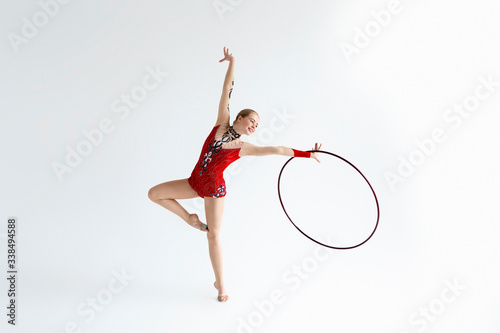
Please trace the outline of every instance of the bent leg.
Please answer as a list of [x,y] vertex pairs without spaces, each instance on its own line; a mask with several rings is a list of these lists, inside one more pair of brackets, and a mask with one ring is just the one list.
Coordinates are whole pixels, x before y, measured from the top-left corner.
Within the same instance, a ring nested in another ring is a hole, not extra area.
[[198,197],[198,195],[190,185],[187,179],[181,179],[167,182],[157,185],[151,188],[148,193],[148,197],[154,202],[165,208],[180,217],[186,222],[195,228],[199,229],[201,225],[197,215],[188,213],[177,201],[176,199],[189,199]]
[[209,230],[207,234],[209,249],[209,253],[216,281],[215,282],[215,286],[219,292],[219,301],[227,301],[227,295],[225,295],[225,291],[223,275],[223,269],[222,250],[220,238],[220,233],[224,207],[224,198],[215,198],[205,197],[205,210],[208,227]]

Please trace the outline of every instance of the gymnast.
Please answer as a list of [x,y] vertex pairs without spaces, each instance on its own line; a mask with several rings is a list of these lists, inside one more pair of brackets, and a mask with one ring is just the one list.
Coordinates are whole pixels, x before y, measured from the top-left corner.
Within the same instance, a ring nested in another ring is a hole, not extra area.
[[[222,252],[220,236],[226,190],[226,186],[223,176],[223,172],[227,166],[241,157],[250,155],[254,156],[279,155],[294,157],[314,158],[319,162],[317,153],[306,152],[281,146],[272,146],[262,147],[240,140],[241,135],[252,135],[257,129],[260,119],[258,113],[251,109],[244,109],[240,111],[230,127],[230,114],[229,103],[234,84],[234,71],[235,59],[224,46],[224,58],[218,62],[229,61],[228,67],[223,86],[222,94],[219,105],[217,121],[204,143],[199,159],[189,178],[162,183],[150,188],[148,195],[151,200],[177,215],[193,227],[207,233],[209,254],[215,276],[214,286],[218,291],[218,301],[225,302],[229,299],[224,286]],[[197,214],[190,214],[178,203],[177,199],[188,199],[199,197],[204,198],[205,214],[207,224],[201,222]],[[321,149],[321,144],[316,143],[313,150]]]

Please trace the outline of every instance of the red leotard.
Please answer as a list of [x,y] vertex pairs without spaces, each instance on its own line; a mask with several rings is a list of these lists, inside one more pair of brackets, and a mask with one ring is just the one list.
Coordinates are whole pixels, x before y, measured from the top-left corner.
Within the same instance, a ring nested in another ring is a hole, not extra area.
[[240,158],[239,153],[241,148],[222,148],[224,143],[231,141],[230,137],[226,134],[220,139],[215,138],[220,125],[216,125],[207,138],[203,146],[199,159],[188,180],[190,185],[197,193],[201,198],[208,197],[218,198],[226,196],[226,187],[222,172],[233,162]]

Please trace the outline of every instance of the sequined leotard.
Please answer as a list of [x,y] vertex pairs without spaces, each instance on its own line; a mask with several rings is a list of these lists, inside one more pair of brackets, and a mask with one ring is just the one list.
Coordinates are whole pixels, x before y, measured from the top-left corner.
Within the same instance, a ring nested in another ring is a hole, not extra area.
[[242,143],[239,139],[240,135],[235,132],[234,129],[227,124],[216,125],[208,136],[203,146],[199,159],[188,180],[190,185],[197,193],[201,198],[208,197],[219,198],[226,196],[226,185],[223,176],[223,171],[233,162],[240,158],[239,155]]

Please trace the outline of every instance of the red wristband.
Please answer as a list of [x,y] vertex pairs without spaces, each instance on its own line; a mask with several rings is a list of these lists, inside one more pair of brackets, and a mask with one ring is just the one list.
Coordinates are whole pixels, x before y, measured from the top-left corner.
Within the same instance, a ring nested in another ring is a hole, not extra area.
[[311,154],[311,152],[307,152],[298,150],[296,150],[292,148],[292,149],[294,153],[294,157],[299,157],[310,158]]

